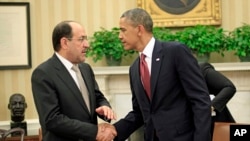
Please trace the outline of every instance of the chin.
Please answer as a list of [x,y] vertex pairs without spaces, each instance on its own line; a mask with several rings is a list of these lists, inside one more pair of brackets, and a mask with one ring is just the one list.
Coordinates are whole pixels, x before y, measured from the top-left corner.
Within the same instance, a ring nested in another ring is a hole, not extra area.
[[85,62],[85,57],[83,60],[82,58],[80,62],[82,63]]
[[79,62],[83,62],[87,59],[86,58],[85,56],[82,56],[78,57],[78,59]]
[[132,50],[132,47],[128,46],[124,46],[124,50]]

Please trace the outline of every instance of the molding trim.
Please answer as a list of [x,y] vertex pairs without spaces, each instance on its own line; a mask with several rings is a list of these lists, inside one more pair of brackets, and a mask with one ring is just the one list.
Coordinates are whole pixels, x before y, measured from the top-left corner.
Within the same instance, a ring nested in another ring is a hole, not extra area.
[[250,62],[241,62],[239,63],[212,63],[216,69],[216,70],[221,71],[250,71]]
[[[211,63],[216,69],[218,71],[250,71],[250,62],[238,62],[234,63]],[[93,70],[96,76],[103,75],[121,75],[128,74],[129,72],[129,66],[113,66],[111,67],[93,67]]]

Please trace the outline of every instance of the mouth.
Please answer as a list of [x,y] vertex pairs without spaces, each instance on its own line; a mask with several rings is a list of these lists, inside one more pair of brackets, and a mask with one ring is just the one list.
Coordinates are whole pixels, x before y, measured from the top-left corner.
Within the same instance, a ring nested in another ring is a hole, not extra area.
[[23,109],[16,109],[12,111],[14,112],[12,113],[15,113],[15,115],[21,115],[25,112],[24,111]]
[[127,43],[124,41],[122,41],[122,44],[125,45]]
[[82,50],[81,54],[82,52],[82,54],[86,54],[87,50]]
[[82,53],[86,54],[88,50],[87,48],[86,48],[82,50]]

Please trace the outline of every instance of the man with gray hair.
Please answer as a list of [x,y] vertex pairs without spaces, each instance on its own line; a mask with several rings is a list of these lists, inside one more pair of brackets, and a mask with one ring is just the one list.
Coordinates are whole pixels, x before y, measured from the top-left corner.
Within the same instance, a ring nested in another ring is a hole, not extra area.
[[132,105],[133,109],[122,119],[114,124],[117,131],[117,136],[114,140],[122,141],[129,137],[130,134],[143,125],[144,133],[144,141],[210,141],[211,106],[211,102],[209,97],[208,90],[200,70],[198,63],[187,46],[178,42],[162,42],[153,38],[153,22],[149,14],[144,9],[136,8],[127,11],[121,16],[119,24],[120,26],[120,30],[119,37],[126,50],[134,50],[138,51],[140,55],[130,67],[129,71],[130,83],[132,94]]

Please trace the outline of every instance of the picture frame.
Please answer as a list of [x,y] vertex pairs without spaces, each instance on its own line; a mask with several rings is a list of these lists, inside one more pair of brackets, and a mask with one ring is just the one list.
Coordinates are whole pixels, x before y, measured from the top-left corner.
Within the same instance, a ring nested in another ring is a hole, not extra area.
[[13,69],[26,69],[31,68],[31,53],[30,20],[30,6],[28,2],[0,2],[0,57],[0,70]]
[[[154,23],[154,26],[163,27],[178,27],[193,26],[198,24],[207,25],[221,25],[222,20],[221,13],[221,0],[137,0],[137,7],[144,9],[150,14]],[[182,6],[181,4],[183,4],[183,8]]]

